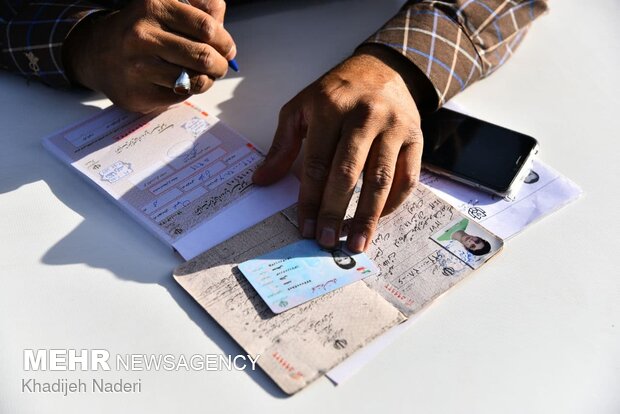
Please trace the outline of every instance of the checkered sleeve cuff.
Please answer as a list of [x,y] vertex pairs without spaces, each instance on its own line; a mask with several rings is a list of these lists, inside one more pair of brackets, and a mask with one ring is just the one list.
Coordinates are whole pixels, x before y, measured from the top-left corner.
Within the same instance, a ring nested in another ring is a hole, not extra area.
[[51,86],[58,87],[70,87],[70,82],[65,73],[62,60],[62,46],[69,33],[81,20],[92,13],[103,9],[97,5],[82,1],[67,3],[51,0],[47,2],[32,2],[22,8],[8,21],[2,23],[2,30],[0,34],[0,64],[4,69],[21,74],[29,78],[38,79]]
[[365,43],[381,44],[389,47],[404,55],[426,75],[433,85],[437,96],[437,101],[440,106],[471,84],[495,71],[511,56],[534,19],[547,10],[546,1],[538,0],[507,1],[503,0],[457,0],[441,2],[426,0],[408,2],[399,13],[369,39]]

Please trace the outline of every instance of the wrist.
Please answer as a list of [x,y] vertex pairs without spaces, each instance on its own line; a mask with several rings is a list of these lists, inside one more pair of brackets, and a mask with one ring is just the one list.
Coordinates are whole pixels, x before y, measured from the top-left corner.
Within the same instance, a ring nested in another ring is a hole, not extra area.
[[437,95],[430,80],[418,67],[404,56],[391,48],[386,46],[375,44],[364,44],[355,51],[354,56],[367,56],[379,61],[384,65],[386,70],[392,70],[400,76],[409,90],[420,112],[431,112],[437,109],[438,103]]

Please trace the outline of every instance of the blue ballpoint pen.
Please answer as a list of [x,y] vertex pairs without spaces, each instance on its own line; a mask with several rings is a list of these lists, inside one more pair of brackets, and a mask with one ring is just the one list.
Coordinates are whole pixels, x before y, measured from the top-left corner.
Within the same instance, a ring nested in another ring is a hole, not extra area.
[[[189,76],[186,70],[184,68],[180,75],[175,82],[174,88],[175,92],[181,92],[189,93],[191,86]],[[233,71],[238,72],[239,68],[237,63],[235,59],[233,59],[228,62],[228,65]],[[182,3],[189,5],[192,4],[187,0],[178,0]]]

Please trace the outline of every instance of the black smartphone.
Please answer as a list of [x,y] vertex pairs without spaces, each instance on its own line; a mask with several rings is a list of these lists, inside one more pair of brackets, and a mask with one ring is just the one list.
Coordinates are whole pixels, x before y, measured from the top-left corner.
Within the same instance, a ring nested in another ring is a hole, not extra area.
[[532,137],[447,109],[441,109],[422,118],[422,130],[424,138],[423,166],[429,170],[455,180],[503,197],[510,196],[516,192],[531,169],[532,162],[538,151],[538,142]]

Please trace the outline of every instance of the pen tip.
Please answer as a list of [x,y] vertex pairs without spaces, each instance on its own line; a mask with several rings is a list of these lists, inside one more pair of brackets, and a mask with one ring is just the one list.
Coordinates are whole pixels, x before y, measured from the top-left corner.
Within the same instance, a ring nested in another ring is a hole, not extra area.
[[233,59],[229,61],[229,66],[233,71],[238,72],[239,72],[239,68],[237,63],[235,59]]

